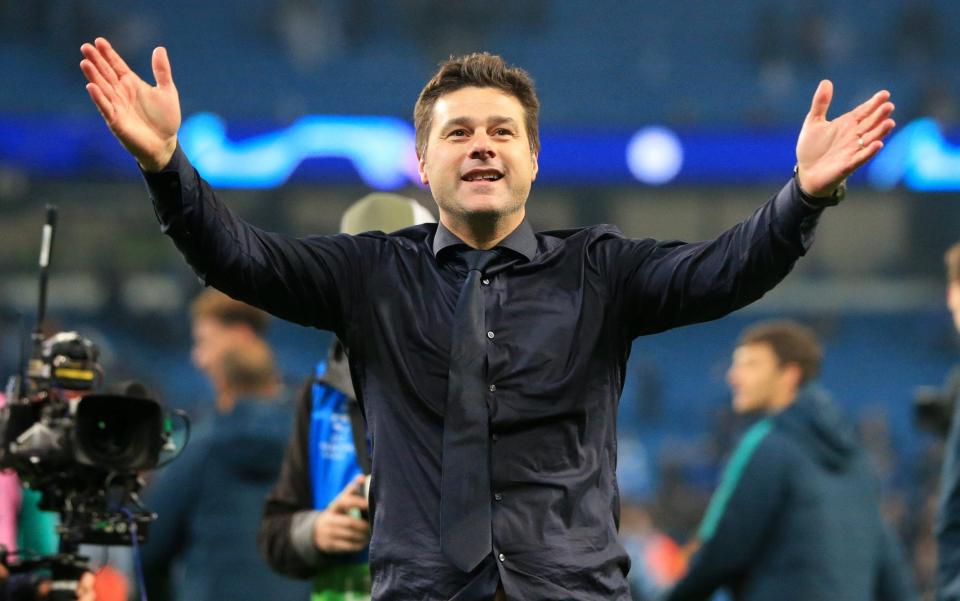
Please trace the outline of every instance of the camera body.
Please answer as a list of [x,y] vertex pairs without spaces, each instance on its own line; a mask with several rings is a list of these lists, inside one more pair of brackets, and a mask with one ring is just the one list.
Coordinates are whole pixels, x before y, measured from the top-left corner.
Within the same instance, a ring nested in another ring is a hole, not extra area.
[[[141,473],[162,466],[161,453],[169,453],[168,462],[183,450],[172,442],[172,420],[159,403],[149,397],[143,385],[131,383],[107,394],[98,392],[104,378],[96,344],[75,332],[59,332],[45,339],[40,331],[46,311],[48,274],[58,210],[48,204],[40,251],[40,280],[37,317],[29,358],[8,381],[4,403],[0,409],[0,469],[13,469],[25,486],[41,493],[39,508],[59,514],[59,546],[57,554],[46,556],[12,555],[0,546],[0,563],[12,574],[25,577],[35,575],[39,569],[51,574],[50,601],[74,600],[79,579],[87,569],[87,558],[78,554],[80,544],[135,546],[146,541],[147,525],[158,517],[141,504],[138,494],[144,483]],[[189,437],[189,422],[182,412],[175,412],[183,421]]]
[[60,332],[36,344],[25,374],[12,376],[8,382],[6,404],[0,411],[0,468],[14,469],[25,486],[41,492],[41,509],[60,513],[61,521],[58,532],[62,542],[73,548],[83,543],[109,545],[132,545],[131,533],[135,535],[138,543],[146,541],[147,524],[156,517],[140,505],[137,494],[142,486],[141,473],[159,466],[161,452],[170,440],[170,427],[161,405],[147,396],[144,387],[129,386],[122,394],[106,394],[97,392],[102,376],[96,344],[74,332]]

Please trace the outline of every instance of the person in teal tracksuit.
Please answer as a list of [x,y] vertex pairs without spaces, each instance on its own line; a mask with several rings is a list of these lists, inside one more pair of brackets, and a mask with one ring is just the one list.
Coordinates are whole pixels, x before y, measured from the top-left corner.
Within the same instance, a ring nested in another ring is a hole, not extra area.
[[769,322],[747,329],[737,345],[728,374],[736,413],[762,413],[762,417],[743,437],[731,458],[696,535],[698,547],[687,573],[666,596],[669,601],[708,599],[717,589],[724,588],[738,601],[901,601],[915,597],[899,546],[883,521],[879,509],[877,481],[854,430],[835,405],[815,384],[822,354],[814,335],[806,328],[790,322]]

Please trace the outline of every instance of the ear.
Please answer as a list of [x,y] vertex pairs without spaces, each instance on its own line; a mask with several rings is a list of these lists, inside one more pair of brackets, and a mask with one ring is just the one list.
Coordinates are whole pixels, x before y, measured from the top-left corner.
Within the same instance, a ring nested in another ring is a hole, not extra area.
[[803,379],[803,373],[801,367],[795,363],[789,363],[785,365],[783,373],[789,384],[795,391],[800,389]]
[[531,153],[532,169],[532,176],[531,181],[536,180],[537,175],[539,167],[538,162],[538,153],[534,152]]
[[422,185],[429,185],[429,179],[426,171],[425,162],[425,153],[422,155],[418,155],[418,171]]

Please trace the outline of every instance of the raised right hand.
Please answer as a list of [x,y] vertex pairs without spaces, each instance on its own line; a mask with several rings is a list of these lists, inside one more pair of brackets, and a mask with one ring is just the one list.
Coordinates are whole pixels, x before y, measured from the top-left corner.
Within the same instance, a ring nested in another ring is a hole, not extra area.
[[164,47],[155,48],[152,57],[152,67],[157,86],[151,86],[131,70],[106,39],[97,37],[93,44],[85,43],[81,48],[84,58],[79,65],[88,82],[86,89],[111,131],[146,171],[159,171],[169,162],[176,148],[178,131],[181,121],[179,98],[173,82],[171,67]]
[[365,478],[360,474],[320,513],[314,522],[314,542],[318,549],[325,553],[342,553],[359,552],[368,544],[370,536],[370,527],[367,521],[355,516],[355,510],[367,511],[368,504],[364,496],[359,492]]

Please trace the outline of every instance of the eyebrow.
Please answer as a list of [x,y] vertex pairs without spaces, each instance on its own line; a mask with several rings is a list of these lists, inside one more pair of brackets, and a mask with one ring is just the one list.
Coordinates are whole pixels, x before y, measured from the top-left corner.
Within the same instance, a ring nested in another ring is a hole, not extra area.
[[[441,129],[445,130],[453,126],[471,127],[475,124],[472,118],[463,116],[451,119],[444,123],[443,127]],[[489,127],[506,124],[516,125],[516,120],[511,117],[493,115],[487,118],[487,126]]]

